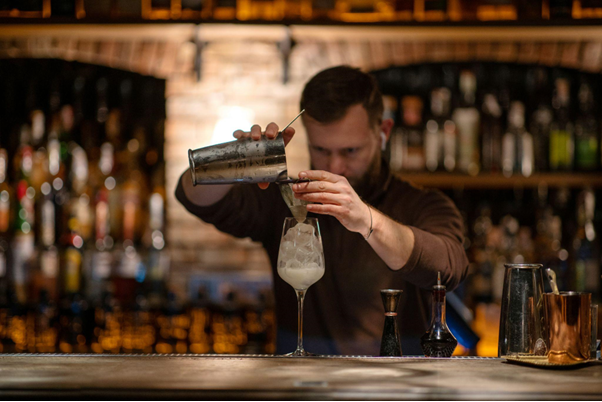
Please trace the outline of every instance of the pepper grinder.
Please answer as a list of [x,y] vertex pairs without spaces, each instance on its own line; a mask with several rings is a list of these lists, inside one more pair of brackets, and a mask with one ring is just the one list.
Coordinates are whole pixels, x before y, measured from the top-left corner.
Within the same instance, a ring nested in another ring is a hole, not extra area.
[[385,320],[379,356],[402,356],[400,338],[397,323],[397,309],[402,290],[390,289],[385,289],[380,291],[385,311]]
[[446,321],[446,287],[441,284],[441,280],[440,271],[438,274],[437,285],[433,285],[432,298],[432,318],[430,327],[427,331],[421,338],[421,346],[426,357],[450,357],[453,353],[457,345],[457,341],[448,328]]

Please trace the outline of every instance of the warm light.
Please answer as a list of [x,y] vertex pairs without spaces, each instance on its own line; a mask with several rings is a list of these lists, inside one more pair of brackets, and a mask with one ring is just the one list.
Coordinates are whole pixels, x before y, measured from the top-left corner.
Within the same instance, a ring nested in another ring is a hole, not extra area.
[[214,128],[213,134],[209,145],[214,145],[235,140],[236,139],[232,136],[233,132],[239,129],[247,131],[250,130],[253,121],[255,117],[253,111],[246,108],[235,106],[225,106],[219,109],[219,119]]

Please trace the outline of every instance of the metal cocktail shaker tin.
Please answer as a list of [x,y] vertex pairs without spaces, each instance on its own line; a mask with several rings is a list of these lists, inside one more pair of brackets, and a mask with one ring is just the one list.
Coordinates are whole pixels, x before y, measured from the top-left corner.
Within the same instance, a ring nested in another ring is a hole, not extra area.
[[515,356],[524,355],[545,356],[547,352],[547,328],[545,324],[543,308],[543,281],[541,264],[505,264],[506,269],[505,273],[502,300],[499,335],[498,356]]
[[188,155],[193,185],[202,184],[224,184],[274,182],[286,180],[288,176],[285,151],[285,146],[282,134],[280,132],[274,140],[263,137],[257,142],[249,138],[210,146],[193,150],[189,150]]

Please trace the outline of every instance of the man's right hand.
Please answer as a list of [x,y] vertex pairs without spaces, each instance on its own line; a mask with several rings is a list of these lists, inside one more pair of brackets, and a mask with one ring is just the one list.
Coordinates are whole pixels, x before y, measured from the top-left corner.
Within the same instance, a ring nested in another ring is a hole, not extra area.
[[[261,131],[261,127],[256,124],[252,126],[250,131],[246,132],[241,130],[236,130],[232,135],[239,140],[251,137],[254,141],[259,141],[264,134],[268,139],[275,139],[279,132],[279,128],[277,124],[273,122],[268,124],[264,132]],[[285,146],[290,142],[295,133],[295,129],[292,127],[287,127],[282,134]],[[266,189],[269,185],[269,183],[257,183],[261,189]]]

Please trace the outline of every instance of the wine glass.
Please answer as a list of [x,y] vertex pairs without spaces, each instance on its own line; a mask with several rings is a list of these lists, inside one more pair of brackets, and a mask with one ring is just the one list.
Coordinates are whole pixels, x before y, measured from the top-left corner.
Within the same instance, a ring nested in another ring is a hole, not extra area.
[[315,355],[305,351],[303,347],[303,302],[307,289],[324,275],[324,259],[322,241],[317,218],[306,218],[301,224],[293,217],[285,218],[279,251],[277,268],[279,276],[295,289],[298,305],[298,340],[296,350],[285,356],[310,356]]

